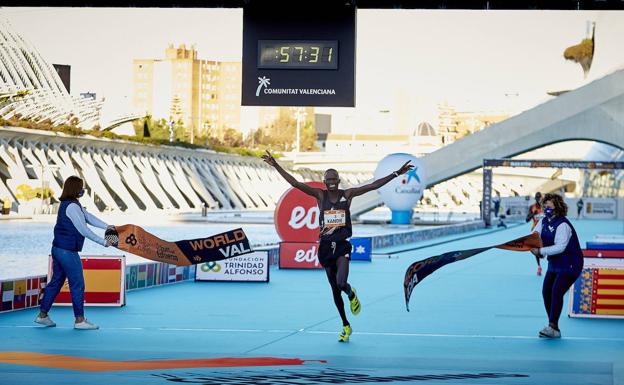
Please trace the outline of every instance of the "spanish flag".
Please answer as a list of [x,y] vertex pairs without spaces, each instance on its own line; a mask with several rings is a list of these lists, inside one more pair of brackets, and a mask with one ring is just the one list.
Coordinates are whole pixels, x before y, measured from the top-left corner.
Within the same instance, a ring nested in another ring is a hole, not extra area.
[[[122,278],[122,265],[124,262],[122,258],[93,258],[83,257],[81,259],[85,283],[85,305],[102,304],[118,304],[123,305],[123,290],[121,286]],[[64,304],[72,302],[67,280],[57,297],[55,302]]]

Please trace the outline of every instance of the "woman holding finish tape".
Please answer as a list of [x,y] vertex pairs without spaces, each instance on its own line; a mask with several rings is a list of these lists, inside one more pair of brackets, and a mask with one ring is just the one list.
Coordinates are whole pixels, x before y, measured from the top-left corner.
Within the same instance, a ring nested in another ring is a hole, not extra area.
[[544,280],[542,292],[545,307],[549,320],[549,324],[539,332],[539,336],[545,338],[562,338],[558,323],[563,307],[564,296],[570,287],[580,275],[583,268],[583,257],[580,244],[575,229],[566,217],[568,208],[561,196],[557,194],[546,194],[542,200],[542,204],[544,216],[533,230],[541,235],[543,247],[530,250],[537,257],[548,259],[548,268]]

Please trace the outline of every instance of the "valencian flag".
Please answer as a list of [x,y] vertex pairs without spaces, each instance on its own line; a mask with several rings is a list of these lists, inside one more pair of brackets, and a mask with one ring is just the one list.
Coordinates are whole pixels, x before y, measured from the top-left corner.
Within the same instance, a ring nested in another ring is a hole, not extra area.
[[409,301],[414,287],[425,278],[438,269],[450,263],[465,259],[493,248],[517,251],[528,251],[534,248],[538,248],[542,247],[540,235],[536,233],[535,233],[498,245],[474,249],[448,252],[443,254],[418,261],[410,265],[405,273],[404,284],[404,289],[406,305],[407,310],[409,311]]
[[248,238],[241,228],[203,238],[171,242],[163,240],[148,232],[139,226],[129,224],[127,225],[116,226],[114,230],[106,230],[105,239],[111,239],[116,247],[124,251],[155,261],[184,266],[222,260],[252,252]]

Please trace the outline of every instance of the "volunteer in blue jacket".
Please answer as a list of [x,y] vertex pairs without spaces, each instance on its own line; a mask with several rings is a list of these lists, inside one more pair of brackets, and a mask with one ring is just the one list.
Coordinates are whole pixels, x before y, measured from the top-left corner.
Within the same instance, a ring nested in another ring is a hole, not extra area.
[[103,229],[108,229],[108,225],[85,210],[77,200],[84,195],[84,185],[82,179],[76,176],[70,176],[64,183],[60,201],[61,201],[54,230],[53,246],[51,252],[53,263],[53,273],[52,278],[45,289],[43,298],[40,305],[40,312],[34,322],[49,327],[57,326],[49,317],[48,313],[66,278],[68,279],[75,319],[74,329],[91,330],[98,329],[98,326],[87,321],[84,316],[84,293],[85,287],[82,266],[78,252],[82,251],[85,237],[106,247],[110,246],[111,242],[95,234],[88,228],[87,224]]
[[544,216],[533,230],[541,235],[543,247],[530,250],[535,256],[548,258],[548,268],[544,279],[542,293],[546,310],[549,320],[549,325],[539,332],[539,337],[550,338],[561,338],[558,322],[563,308],[564,295],[580,275],[583,268],[583,257],[580,244],[575,229],[566,217],[568,207],[561,196],[557,194],[546,194],[542,200],[542,204]]

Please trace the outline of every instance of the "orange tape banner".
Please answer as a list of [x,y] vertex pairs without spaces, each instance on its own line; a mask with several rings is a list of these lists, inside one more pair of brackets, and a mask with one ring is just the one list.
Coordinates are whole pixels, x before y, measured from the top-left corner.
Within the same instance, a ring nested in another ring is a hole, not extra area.
[[163,240],[148,232],[139,226],[127,224],[106,231],[105,238],[111,240],[115,246],[121,250],[155,261],[184,266],[222,260],[252,252],[248,238],[241,228],[202,238],[172,242]]
[[540,236],[536,232],[532,234],[498,245],[474,249],[454,251],[431,257],[415,262],[409,266],[405,274],[404,283],[404,290],[406,307],[409,312],[409,302],[412,292],[416,285],[429,275],[440,268],[448,264],[465,259],[493,248],[496,248],[515,251],[528,251],[534,248],[540,248],[542,245]]

